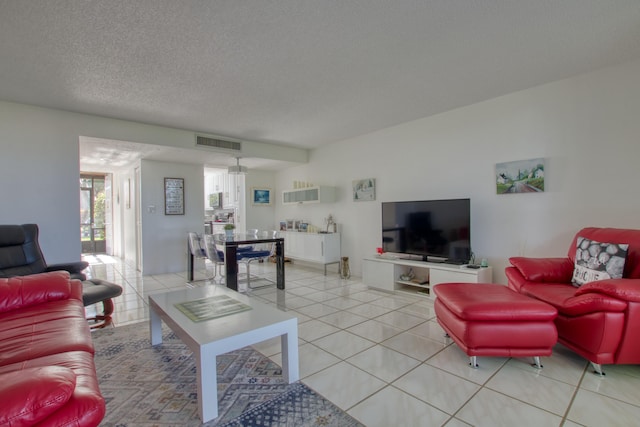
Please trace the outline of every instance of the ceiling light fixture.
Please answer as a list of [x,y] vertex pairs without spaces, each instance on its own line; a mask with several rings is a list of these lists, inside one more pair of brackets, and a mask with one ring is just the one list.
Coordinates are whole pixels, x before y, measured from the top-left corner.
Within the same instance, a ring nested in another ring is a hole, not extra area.
[[248,168],[245,166],[241,166],[239,162],[240,158],[241,157],[236,157],[237,163],[235,166],[229,166],[228,169],[228,173],[234,175],[243,175],[248,173]]

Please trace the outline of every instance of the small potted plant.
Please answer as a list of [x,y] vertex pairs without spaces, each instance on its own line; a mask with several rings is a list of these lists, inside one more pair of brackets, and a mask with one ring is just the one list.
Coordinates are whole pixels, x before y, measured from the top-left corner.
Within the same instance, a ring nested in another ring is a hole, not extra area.
[[225,226],[224,224],[225,236],[228,240],[229,239],[233,238],[233,230],[235,229],[235,225],[233,224],[226,224]]

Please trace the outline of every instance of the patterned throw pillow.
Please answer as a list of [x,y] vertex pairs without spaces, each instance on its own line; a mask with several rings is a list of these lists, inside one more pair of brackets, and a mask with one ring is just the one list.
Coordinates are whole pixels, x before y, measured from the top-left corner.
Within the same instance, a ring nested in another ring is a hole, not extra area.
[[628,248],[629,244],[602,243],[590,240],[583,237],[577,237],[575,265],[572,283],[578,287],[585,283],[600,280],[622,278]]

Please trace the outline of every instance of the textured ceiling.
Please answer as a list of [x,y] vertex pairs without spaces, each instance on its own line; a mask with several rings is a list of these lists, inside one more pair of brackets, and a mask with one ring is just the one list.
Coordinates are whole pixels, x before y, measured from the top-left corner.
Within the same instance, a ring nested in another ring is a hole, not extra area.
[[0,99],[198,131],[252,141],[277,143],[311,148],[588,71],[640,57],[640,0],[392,0],[271,0],[206,1],[168,0],[0,0]]

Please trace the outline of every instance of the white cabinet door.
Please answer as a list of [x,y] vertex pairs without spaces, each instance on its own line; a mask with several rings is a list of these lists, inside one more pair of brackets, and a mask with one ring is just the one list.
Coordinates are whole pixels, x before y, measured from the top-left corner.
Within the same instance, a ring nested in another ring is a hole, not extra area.
[[368,260],[364,259],[363,262],[363,273],[362,271],[363,284],[373,288],[375,288],[387,291],[394,291],[394,284],[395,280],[394,273],[394,264]]
[[332,234],[321,234],[290,232],[281,233],[285,240],[285,256],[295,259],[325,264],[338,262],[340,258],[340,235],[336,233]]

